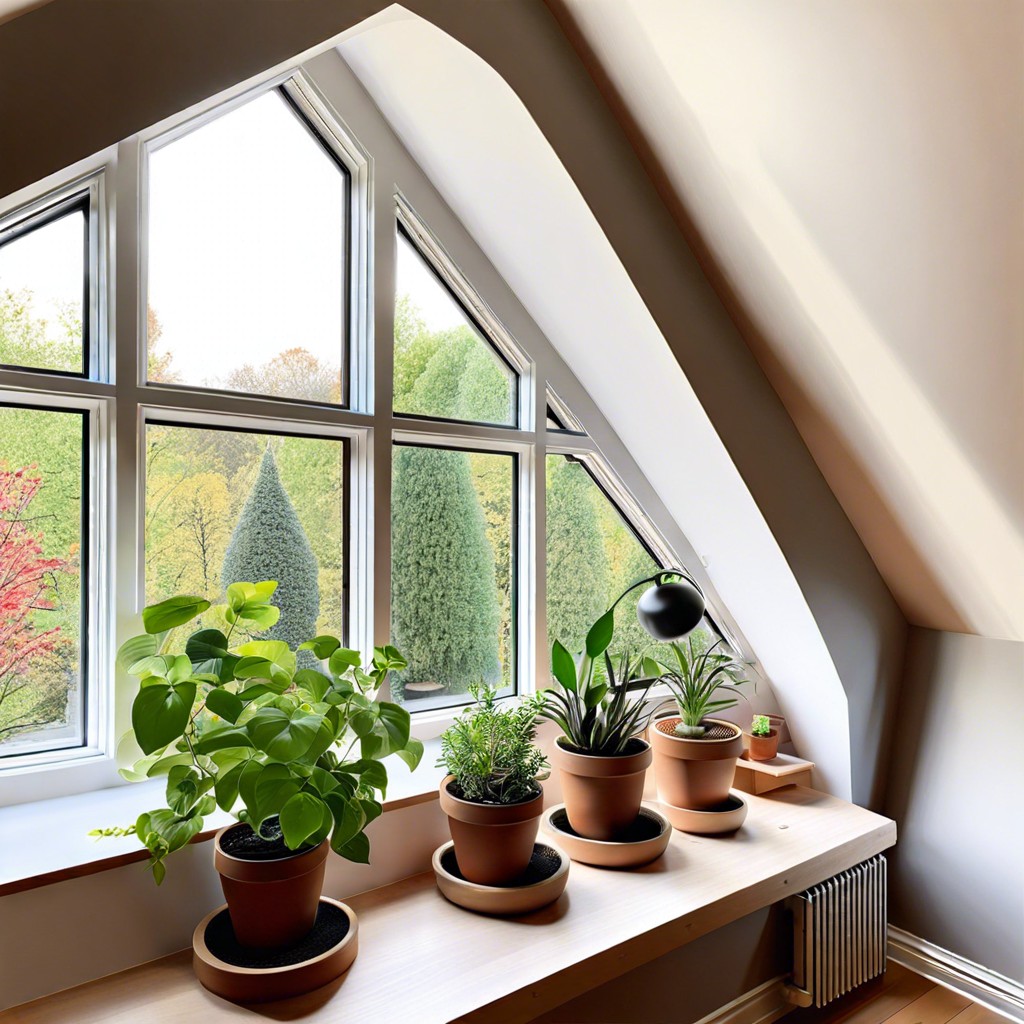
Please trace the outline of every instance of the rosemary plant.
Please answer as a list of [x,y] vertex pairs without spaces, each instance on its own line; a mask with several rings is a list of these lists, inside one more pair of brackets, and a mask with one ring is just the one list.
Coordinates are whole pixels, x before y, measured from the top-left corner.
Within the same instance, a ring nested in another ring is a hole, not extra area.
[[495,687],[475,686],[470,691],[476,702],[461,713],[441,737],[441,756],[437,763],[453,776],[460,796],[469,801],[503,804],[516,803],[530,798],[538,792],[538,779],[546,776],[548,766],[545,756],[534,744],[538,716],[544,700],[538,696],[516,703],[500,704]]

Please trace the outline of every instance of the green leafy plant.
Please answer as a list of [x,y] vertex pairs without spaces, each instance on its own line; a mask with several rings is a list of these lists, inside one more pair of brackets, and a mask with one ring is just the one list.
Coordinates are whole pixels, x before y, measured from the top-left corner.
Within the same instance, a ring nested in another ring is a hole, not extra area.
[[[366,669],[358,652],[344,648],[333,636],[318,636],[298,645],[297,651],[311,651],[324,670],[297,667],[296,653],[282,640],[249,640],[245,634],[272,628],[281,613],[271,602],[275,581],[229,585],[226,604],[214,608],[203,598],[180,595],[143,610],[144,633],[129,640],[119,649],[118,664],[141,681],[132,709],[132,729],[144,757],[122,775],[132,781],[166,776],[166,807],[141,814],[132,829],[95,829],[94,835],[136,833],[151,853],[150,864],[158,885],[165,875],[164,857],[188,843],[203,827],[203,818],[217,807],[231,812],[241,800],[236,816],[265,838],[281,834],[289,850],[315,846],[329,836],[333,850],[349,860],[366,863],[370,853],[364,828],[381,813],[388,777],[382,759],[394,753],[413,770],[422,756],[424,746],[410,736],[410,714],[398,705],[375,699],[389,672],[405,668],[405,658],[391,645],[376,649]],[[209,611],[217,626],[194,630],[178,653],[166,651],[171,632]]]
[[[647,710],[647,693],[660,673],[660,666],[650,658],[631,659],[628,652],[624,653],[616,666],[608,652],[614,631],[614,606],[600,617],[587,633],[584,650],[574,657],[558,639],[552,646],[552,675],[555,686],[543,693],[542,717],[557,723],[574,752],[598,756],[618,756],[625,752],[631,740],[646,728],[654,709]],[[630,695],[630,685],[638,689]]]
[[754,715],[752,721],[751,734],[758,736],[769,736],[771,732],[771,724],[768,715]]
[[473,686],[470,691],[476,702],[461,713],[441,736],[441,756],[437,763],[453,776],[460,796],[469,801],[508,804],[523,801],[535,795],[538,790],[538,779],[547,773],[546,757],[534,744],[538,716],[543,706],[543,698],[538,695],[515,704],[498,702],[496,687]]
[[706,729],[702,723],[707,716],[734,706],[738,703],[738,690],[726,697],[716,697],[724,687],[733,688],[746,682],[745,665],[724,646],[725,641],[720,639],[708,647],[706,632],[698,629],[683,641],[672,642],[670,646],[677,662],[673,665],[661,664],[665,671],[661,679],[671,690],[681,720],[675,733],[686,738],[699,739],[705,735]]

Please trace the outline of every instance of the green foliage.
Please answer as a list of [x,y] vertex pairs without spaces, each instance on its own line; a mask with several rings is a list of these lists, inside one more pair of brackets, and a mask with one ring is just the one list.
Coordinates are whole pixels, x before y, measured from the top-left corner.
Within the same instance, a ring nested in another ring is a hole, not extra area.
[[[702,723],[707,716],[735,706],[742,694],[734,688],[746,682],[744,664],[725,645],[725,641],[720,639],[709,645],[709,637],[705,631],[697,629],[683,640],[669,644],[674,657],[674,664],[661,662],[664,673],[661,680],[668,685],[675,700],[681,721],[676,732],[689,738],[700,738],[706,731]],[[727,697],[714,698],[724,687],[733,691]]]
[[548,458],[547,487],[547,617],[549,638],[558,638],[572,650],[580,648],[590,625],[610,603],[608,599],[610,581],[608,559],[591,492],[596,489],[583,468],[560,457]]
[[[147,633],[124,643],[117,660],[141,681],[132,709],[133,734],[145,756],[123,775],[131,781],[166,776],[166,807],[140,815],[133,829],[151,853],[151,866],[158,884],[164,876],[164,857],[192,840],[215,807],[231,812],[241,800],[236,816],[259,833],[276,819],[289,849],[308,847],[330,837],[332,848],[347,859],[366,862],[370,845],[362,830],[379,814],[388,779],[382,759],[394,754],[414,769],[424,753],[422,744],[410,736],[410,715],[398,705],[375,699],[389,673],[405,668],[404,657],[392,646],[375,649],[370,665],[364,667],[359,652],[344,649],[336,638],[324,634],[301,642],[297,651],[310,657],[318,668],[299,668],[297,652],[282,640],[247,640],[247,635],[273,627],[282,612],[272,603],[278,584],[270,581],[258,583],[236,582],[228,588],[226,603],[209,611],[225,629],[200,628],[186,640],[183,654],[164,651],[170,633],[155,634],[155,626],[175,627],[194,620],[209,608],[205,599],[175,597],[143,612]],[[91,836],[129,834],[131,829],[96,829]]]
[[291,501],[281,482],[272,452],[268,448],[264,453],[259,474],[232,535],[224,560],[222,579],[225,587],[242,580],[275,579],[278,583],[275,604],[282,610],[279,619],[268,628],[258,625],[266,639],[279,639],[294,648],[316,633],[320,599],[317,562]]
[[758,736],[769,736],[771,732],[771,724],[767,715],[754,715],[752,721],[751,734]]
[[546,759],[534,743],[538,716],[545,705],[540,694],[518,703],[499,703],[495,688],[472,686],[470,691],[477,703],[464,710],[441,737],[442,752],[437,766],[443,766],[453,776],[460,795],[466,800],[503,804],[517,803],[533,796],[538,792],[537,778],[548,769]]
[[81,372],[83,359],[81,309],[69,304],[58,311],[55,321],[48,321],[34,307],[34,295],[28,288],[17,291],[4,289],[0,291],[0,364],[5,365],[47,369],[65,372]]
[[487,538],[484,515],[471,478],[469,455],[458,451],[400,446],[394,451],[392,511],[392,627],[395,641],[408,656],[408,669],[401,674],[401,681],[428,680],[443,684],[453,693],[465,693],[474,682],[498,683],[502,677],[499,650],[500,612],[493,550]]
[[[552,645],[552,666],[553,688],[543,692],[542,716],[556,723],[561,729],[570,747],[581,753],[600,756],[617,756],[625,753],[631,740],[648,725],[652,712],[646,709],[647,692],[656,680],[649,673],[659,667],[648,659],[633,659],[627,651],[620,655],[617,667],[608,651],[614,637],[614,609],[608,609],[588,630],[583,649],[575,658],[558,639]],[[630,698],[629,689],[631,684],[639,689]]]

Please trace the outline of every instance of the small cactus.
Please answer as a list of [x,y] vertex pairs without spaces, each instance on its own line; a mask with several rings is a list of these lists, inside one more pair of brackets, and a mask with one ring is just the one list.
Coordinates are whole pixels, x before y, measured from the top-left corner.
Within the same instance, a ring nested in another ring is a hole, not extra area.
[[768,715],[753,715],[751,731],[752,735],[761,736],[768,736],[771,732],[771,724]]

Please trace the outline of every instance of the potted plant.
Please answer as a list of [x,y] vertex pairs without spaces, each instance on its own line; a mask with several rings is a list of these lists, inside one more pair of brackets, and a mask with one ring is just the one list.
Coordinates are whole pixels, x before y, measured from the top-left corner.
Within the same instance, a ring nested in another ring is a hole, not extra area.
[[[150,866],[158,885],[165,875],[164,859],[196,836],[214,807],[236,812],[237,822],[216,835],[215,856],[237,941],[247,947],[276,947],[295,941],[311,930],[317,913],[328,850],[361,864],[369,860],[369,842],[364,830],[381,812],[388,774],[380,760],[393,753],[414,769],[422,755],[422,743],[410,737],[410,716],[401,706],[375,699],[390,670],[404,669],[406,662],[394,647],[377,648],[366,670],[358,652],[343,648],[336,638],[322,635],[300,645],[322,663],[323,670],[297,667],[296,654],[283,641],[251,639],[250,634],[271,628],[281,612],[271,602],[275,581],[230,585],[225,604],[214,608],[202,597],[179,596],[144,609],[144,633],[129,640],[119,649],[119,663],[141,683],[132,708],[132,729],[144,756],[125,777],[134,780],[166,776],[166,806],[140,815],[131,830],[138,836],[151,853]],[[180,650],[167,650],[175,630],[208,611],[213,625],[192,632]]]
[[[617,672],[608,651],[614,631],[614,605],[589,629],[584,649],[575,659],[557,639],[552,648],[553,689],[545,691],[542,715],[558,724],[563,734],[555,741],[551,761],[559,771],[569,824],[576,833],[585,838],[613,842],[634,823],[640,811],[646,769],[651,763],[651,746],[638,735],[646,728],[651,714],[646,709],[647,691],[656,679],[637,679],[644,664],[657,670],[657,665],[648,658],[635,665],[624,653]],[[628,690],[630,682],[641,687],[631,696]],[[603,658],[603,674],[595,671]]]
[[466,880],[482,885],[502,885],[519,878],[526,870],[532,857],[542,811],[543,792],[540,780],[548,768],[545,756],[533,743],[542,699],[537,697],[517,703],[499,703],[494,687],[481,686],[470,689],[476,703],[465,709],[441,736],[441,756],[437,764],[449,772],[440,785],[440,804],[448,819],[459,870]]
[[[668,666],[661,679],[671,690],[678,714],[656,719],[650,731],[659,799],[670,806],[695,810],[713,809],[728,798],[737,759],[744,749],[741,730],[734,724],[712,717],[713,713],[735,706],[737,699],[735,688],[745,682],[744,665],[720,640],[708,646],[706,633],[697,630],[684,641],[670,644],[677,664]],[[722,690],[734,691],[723,697]]]
[[754,761],[767,761],[776,757],[778,751],[779,735],[778,729],[773,728],[769,715],[753,715],[748,748],[748,756]]

